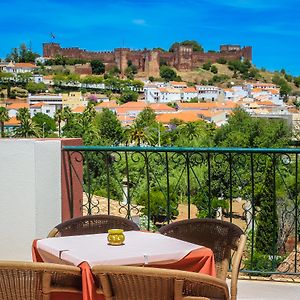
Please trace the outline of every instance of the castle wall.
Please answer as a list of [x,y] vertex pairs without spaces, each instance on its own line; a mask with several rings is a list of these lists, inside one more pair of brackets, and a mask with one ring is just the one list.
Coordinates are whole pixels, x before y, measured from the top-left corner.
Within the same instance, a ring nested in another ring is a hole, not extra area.
[[187,71],[199,66],[208,61],[215,62],[221,57],[227,60],[233,60],[246,59],[252,62],[252,47],[248,46],[242,48],[238,45],[220,45],[220,52],[193,52],[191,46],[179,46],[172,52],[150,51],[152,50],[132,50],[128,48],[117,48],[113,51],[101,52],[95,52],[83,50],[76,47],[72,48],[61,48],[59,44],[55,43],[45,43],[43,46],[43,56],[53,58],[58,55],[64,56],[70,58],[78,58],[88,60],[92,60],[94,59],[103,61],[107,69],[116,66],[121,70],[121,74],[123,74],[128,65],[128,60],[131,60],[133,64],[137,66],[139,71],[146,72],[146,74],[157,74],[148,76],[157,76],[159,73],[159,60],[164,58],[169,66],[174,67],[179,70],[183,70]]

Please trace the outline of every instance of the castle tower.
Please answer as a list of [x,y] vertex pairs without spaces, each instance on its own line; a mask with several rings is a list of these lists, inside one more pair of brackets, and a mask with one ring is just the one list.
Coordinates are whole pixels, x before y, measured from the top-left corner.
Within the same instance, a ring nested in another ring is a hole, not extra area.
[[154,77],[159,77],[159,52],[157,51],[147,51],[145,55],[145,73],[147,77],[153,76]]
[[121,75],[124,75],[125,69],[127,68],[128,64],[128,54],[130,51],[130,49],[128,48],[116,48],[114,52],[115,52],[115,62],[117,66],[120,70],[121,71]]
[[248,60],[251,62],[252,62],[252,48],[251,46],[247,46],[242,48],[241,47],[240,45],[221,45],[220,48],[220,53],[223,54],[231,54],[236,56],[235,59],[239,59]]
[[192,61],[193,63],[192,54],[193,56],[193,51],[192,46],[180,45],[174,49],[174,56],[175,54],[174,61],[174,67],[178,70],[186,71],[188,70],[192,70],[193,66]]
[[54,58],[55,56],[60,54],[61,50],[60,44],[56,43],[43,43],[43,57],[47,57]]
[[251,46],[247,46],[242,48],[243,58],[246,60],[250,60],[248,61],[252,62],[252,48]]

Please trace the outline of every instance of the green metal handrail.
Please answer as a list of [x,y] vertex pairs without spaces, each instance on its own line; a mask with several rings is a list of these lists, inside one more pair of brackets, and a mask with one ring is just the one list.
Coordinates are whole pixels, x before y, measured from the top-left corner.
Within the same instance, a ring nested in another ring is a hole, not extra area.
[[[235,216],[234,205],[235,198],[242,197],[248,207],[244,206],[243,214],[237,217],[241,218],[245,216],[246,230],[248,234],[248,264],[245,264],[244,272],[257,275],[274,274],[293,274],[299,275],[298,262],[298,251],[297,244],[300,232],[299,169],[299,160],[300,148],[197,148],[173,147],[88,146],[63,146],[62,150],[67,153],[72,166],[72,154],[79,154],[81,158],[76,157],[75,161],[84,164],[84,178],[83,186],[88,200],[85,206],[89,215],[100,206],[92,201],[95,194],[100,194],[107,199],[109,215],[111,200],[117,197],[113,190],[119,189],[125,186],[127,194],[122,191],[126,199],[125,203],[120,203],[120,210],[125,210],[127,217],[131,218],[133,210],[140,210],[134,200],[143,195],[136,193],[144,193],[145,200],[143,204],[146,209],[147,223],[147,229],[150,229],[150,221],[167,223],[171,221],[175,210],[173,196],[177,196],[185,189],[183,197],[188,207],[187,217],[191,218],[191,206],[196,197],[200,203],[196,204],[200,218],[205,211],[205,217],[215,217],[217,213],[215,201],[219,204],[223,201],[227,201],[228,207],[222,211],[230,222],[234,221]],[[273,236],[269,243],[269,257],[255,252],[255,244],[258,243],[255,233],[257,229],[257,219],[264,209],[271,210],[270,218],[280,220],[277,225],[271,222],[270,226],[273,231]],[[277,266],[285,257],[278,254],[279,242],[284,247],[286,241],[278,239],[279,234],[283,236],[287,235],[295,237],[293,244],[295,264],[285,271],[277,270]],[[163,197],[165,220],[153,219],[153,197]],[[262,202],[265,196],[269,199],[268,207],[264,208]],[[284,221],[288,222],[290,233],[283,233],[287,225]],[[261,262],[265,263],[263,269],[257,269]],[[71,167],[70,172],[76,170]],[[251,220],[247,224],[247,217]],[[144,184],[140,190],[141,182]],[[286,203],[280,199],[286,199]]]
[[300,153],[300,148],[197,148],[175,147],[152,147],[146,146],[148,147],[126,146],[63,146],[63,150],[68,151],[120,151],[143,152],[184,152],[219,153],[282,153],[293,153],[297,154]]

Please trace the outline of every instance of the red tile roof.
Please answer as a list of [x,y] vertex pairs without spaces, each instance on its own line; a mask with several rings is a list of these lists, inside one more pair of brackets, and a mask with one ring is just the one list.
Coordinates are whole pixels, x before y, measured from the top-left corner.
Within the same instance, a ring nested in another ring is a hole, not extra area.
[[174,85],[178,85],[187,86],[187,84],[188,83],[184,82],[170,81],[170,84],[174,86]]
[[208,102],[190,103],[178,103],[179,110],[180,109],[186,109],[184,110],[193,109],[200,109],[198,110],[205,109],[220,109],[218,110],[227,109],[233,109],[237,107],[238,106],[235,102],[229,101],[225,101],[227,102]]
[[13,65],[17,68],[37,68],[37,66],[31,63],[17,63]]
[[197,114],[196,112],[184,111],[186,112],[180,112],[164,114],[159,115],[156,117],[157,121],[165,124],[170,123],[171,120],[174,119],[178,119],[183,121],[184,122],[192,122],[196,121],[201,120]]
[[188,88],[183,88],[183,92],[188,93],[197,93],[197,89],[196,91],[195,87],[186,87]]
[[147,105],[147,103],[143,101],[137,101],[139,102],[130,101],[132,102],[128,102],[120,106],[120,107],[130,109],[128,108],[133,109],[144,109]]
[[48,104],[43,102],[40,102],[33,104],[30,106],[31,108],[36,107],[41,107],[45,105],[46,105]]
[[149,107],[155,111],[155,112],[160,111],[167,111],[171,112],[176,110],[175,109],[171,107],[166,104],[162,103],[152,103],[154,104],[149,104]]
[[9,110],[12,109],[17,110],[21,108],[28,108],[29,110],[29,104],[27,103],[22,103],[16,102],[18,103],[13,103],[7,106],[8,111]]
[[19,120],[18,121],[16,117],[12,117],[8,120],[10,121],[4,122],[5,127],[6,126],[16,126],[20,125],[21,122]]
[[76,108],[72,109],[72,112],[75,113],[83,113],[84,109],[85,111],[85,106],[77,106]]
[[96,105],[96,107],[105,108],[115,108],[120,106],[116,103],[116,101],[114,100],[110,100],[112,101],[105,102],[99,103],[101,104]]

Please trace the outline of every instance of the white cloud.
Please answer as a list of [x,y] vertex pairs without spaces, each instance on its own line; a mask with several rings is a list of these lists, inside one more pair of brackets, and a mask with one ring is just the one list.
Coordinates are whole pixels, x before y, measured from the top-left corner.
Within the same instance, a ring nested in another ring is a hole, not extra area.
[[132,20],[132,23],[138,25],[143,25],[141,26],[146,25],[146,21],[143,19],[136,19]]
[[271,1],[251,0],[211,0],[213,1],[208,1],[208,2],[225,6],[238,8],[242,9],[261,10],[269,9],[273,8],[277,8],[281,6],[282,6],[282,2],[277,0],[271,2]]

